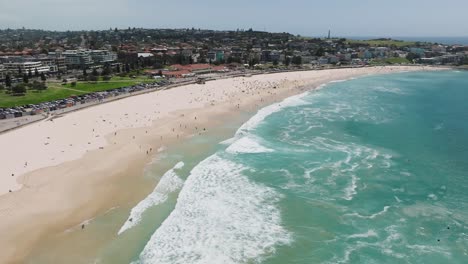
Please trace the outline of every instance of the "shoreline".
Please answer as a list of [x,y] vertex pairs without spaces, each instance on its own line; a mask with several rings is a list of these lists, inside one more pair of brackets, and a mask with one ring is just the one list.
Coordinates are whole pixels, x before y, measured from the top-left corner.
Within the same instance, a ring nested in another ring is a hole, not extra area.
[[[3,176],[12,171],[16,172],[6,181],[2,179],[2,186],[17,187],[13,193],[0,192],[0,228],[2,233],[0,259],[18,261],[26,257],[36,243],[48,234],[62,231],[68,227],[73,226],[129,199],[132,193],[121,195],[126,186],[112,186],[116,181],[124,179],[131,182],[129,175],[142,175],[144,169],[159,147],[169,147],[176,142],[195,136],[221,124],[233,113],[248,110],[252,112],[290,96],[314,89],[332,81],[370,75],[411,71],[434,70],[438,68],[397,66],[393,67],[380,67],[291,72],[223,79],[209,82],[204,85],[187,85],[157,92],[134,96],[67,114],[53,121],[42,121],[0,135],[0,143],[5,145],[8,150],[15,149],[14,153],[2,153],[6,165],[0,171]],[[25,168],[19,158],[28,159]],[[115,194],[123,196],[116,199]],[[16,184],[17,179],[23,186]],[[29,150],[28,157],[24,157]]]
[[[100,102],[91,102],[84,105],[78,105],[68,108],[52,111],[50,116],[44,116],[44,114],[38,115],[24,116],[17,118],[13,118],[1,120],[0,121],[0,135],[47,119],[56,116],[60,117],[60,116],[82,110],[92,107],[120,100],[139,95],[156,92],[188,85],[196,84],[196,80],[183,80],[183,81],[170,84],[166,86],[159,87],[155,87],[133,93],[125,94],[114,97],[107,98]],[[306,69],[271,71],[255,72],[251,72],[228,74],[210,78],[206,80],[206,82],[219,80],[253,76],[283,73],[302,72],[328,70],[350,69],[365,68],[365,67],[338,67],[336,68]],[[467,68],[452,66],[414,65],[410,65],[390,66],[392,65],[372,66],[368,66],[366,68],[387,67],[430,67],[439,69],[468,70]],[[18,124],[9,126],[8,124],[4,125],[1,123],[16,123]],[[29,122],[28,118],[38,119]],[[41,118],[33,118],[33,117],[43,116]],[[6,126],[8,128],[1,128],[2,126]],[[22,120],[26,120],[26,122],[21,122]]]

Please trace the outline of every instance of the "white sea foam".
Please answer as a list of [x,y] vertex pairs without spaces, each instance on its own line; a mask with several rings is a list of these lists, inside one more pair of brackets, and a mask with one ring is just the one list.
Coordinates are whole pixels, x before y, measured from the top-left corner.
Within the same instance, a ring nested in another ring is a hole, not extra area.
[[219,143],[219,144],[224,145],[230,145],[236,141],[236,138],[234,137],[227,139]]
[[444,123],[439,123],[441,124],[437,124],[434,128],[434,130],[438,131],[436,130],[442,130],[444,127]]
[[386,213],[390,207],[391,206],[384,206],[383,210],[377,213],[373,214],[369,216],[359,215],[361,214],[357,213],[345,214],[345,216],[352,216],[362,218],[369,219],[373,219],[377,217]]
[[422,255],[432,254],[434,253],[441,254],[446,256],[450,256],[450,252],[448,250],[438,246],[428,245],[407,245],[407,248],[411,249],[413,251],[417,253],[415,254]]
[[345,195],[343,198],[346,200],[352,200],[355,194],[357,194],[356,187],[357,189],[357,178],[355,175],[351,175],[351,181],[350,185],[345,188],[344,193],[345,191]]
[[172,168],[175,169],[179,169],[183,168],[184,164],[185,166],[184,162],[179,162]]
[[387,87],[381,86],[377,86],[373,88],[376,91],[388,93],[400,94],[404,94],[404,93],[400,88],[394,87]]
[[165,146],[161,146],[161,147],[157,149],[157,152],[161,152],[167,149],[166,148]]
[[233,154],[238,153],[260,153],[273,152],[273,150],[265,147],[261,145],[258,141],[258,139],[256,139],[252,136],[246,136],[237,140],[229,146],[226,150],[226,152]]
[[354,234],[347,237],[349,239],[361,238],[378,237],[378,234],[373,230],[368,230],[368,232],[359,234]]
[[395,200],[399,203],[400,203],[403,201],[400,199],[396,196],[394,196]]
[[138,263],[245,263],[251,261],[259,261],[264,255],[274,252],[276,245],[289,243],[291,238],[289,233],[280,225],[280,211],[274,206],[281,197],[273,189],[253,183],[241,173],[248,168],[222,158],[216,154],[199,163],[192,171],[179,195],[177,203],[174,210],[152,236],[142,252]]
[[246,134],[250,131],[254,129],[266,118],[272,114],[277,112],[287,107],[290,107],[302,105],[306,103],[302,98],[303,98],[310,93],[306,92],[301,94],[290,97],[285,99],[281,102],[270,105],[259,110],[256,115],[251,118],[238,129],[236,136],[241,136]]
[[117,234],[119,235],[131,228],[137,225],[141,220],[143,213],[149,208],[164,202],[168,198],[168,194],[178,189],[183,185],[183,181],[178,177],[174,170],[180,169],[184,166],[184,162],[179,162],[171,169],[164,174],[155,188],[152,193],[148,195],[145,199],[141,201],[131,210],[130,215],[128,219],[120,229]]

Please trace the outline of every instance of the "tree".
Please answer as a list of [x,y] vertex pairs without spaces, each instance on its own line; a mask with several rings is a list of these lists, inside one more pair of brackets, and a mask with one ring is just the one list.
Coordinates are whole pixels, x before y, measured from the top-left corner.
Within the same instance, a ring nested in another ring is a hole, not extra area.
[[291,58],[289,56],[285,56],[284,64],[285,66],[289,66],[291,62]]
[[13,94],[18,95],[24,95],[26,92],[26,86],[27,85],[19,83],[21,84],[19,84],[15,85],[12,89]]
[[415,59],[419,59],[420,57],[421,56],[415,53],[410,52],[410,53],[407,54],[406,59],[413,63]]
[[33,74],[32,76],[32,71],[30,68],[28,71],[28,78],[32,78]]
[[83,71],[83,76],[87,76],[88,74],[86,68],[84,68]]
[[201,54],[199,61],[201,63],[206,63],[207,61],[206,62],[206,57],[202,55]]
[[95,67],[92,72],[93,77],[94,76],[98,76],[99,75]]
[[5,90],[5,86],[4,85],[0,85],[0,91],[1,91]]
[[23,79],[23,83],[29,83],[29,78],[27,74],[25,73],[24,72]]
[[42,72],[40,75],[41,80],[44,82],[46,81],[46,77],[44,73]]
[[45,84],[43,82],[35,81],[37,80],[33,81],[31,88],[35,90],[40,91],[45,90],[47,88]]
[[22,70],[21,67],[18,66],[18,75],[20,76],[22,74]]
[[302,57],[300,56],[294,56],[292,60],[292,63],[296,65],[301,65],[302,63]]
[[119,73],[121,72],[120,65],[121,64],[117,64],[116,68],[116,72]]
[[324,48],[320,46],[315,53],[315,56],[323,56],[325,52]]
[[254,67],[257,63],[258,65],[258,60],[255,58],[253,58],[249,60],[249,67]]
[[92,82],[97,82],[98,78],[97,76],[93,75],[92,75],[87,79]]
[[106,81],[107,82],[111,80],[111,76],[108,75],[104,75],[106,76],[103,76],[103,81]]
[[104,68],[101,73],[101,76],[106,76],[111,74],[111,72],[110,67],[106,67],[108,66],[104,67]]
[[8,73],[5,78],[5,84],[7,87],[11,87],[12,81],[11,82],[11,77]]
[[279,63],[278,60],[274,60],[273,63],[274,66],[278,66]]
[[130,67],[129,63],[126,63],[125,66],[125,72],[129,73],[130,71]]
[[71,87],[76,87],[76,82],[74,81],[70,83]]
[[35,69],[35,73],[34,74],[36,78],[38,78],[40,74],[39,73],[38,69],[36,67]]

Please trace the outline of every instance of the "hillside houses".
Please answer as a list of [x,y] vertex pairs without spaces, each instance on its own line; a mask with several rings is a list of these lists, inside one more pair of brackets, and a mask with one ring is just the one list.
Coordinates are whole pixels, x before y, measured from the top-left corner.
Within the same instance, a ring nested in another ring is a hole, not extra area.
[[[273,33],[251,30],[220,31],[196,29],[153,29],[129,28],[127,29],[112,29],[99,31],[61,32],[23,29],[13,30],[0,30],[0,66],[0,82],[4,81],[5,74],[18,74],[18,68],[32,68],[50,75],[58,75],[66,73],[78,73],[83,70],[112,66],[127,69],[165,70],[169,76],[191,76],[192,70],[179,67],[175,70],[166,69],[172,65],[208,65],[212,68],[222,65],[247,65],[251,67],[255,65],[268,65],[272,67],[324,66],[331,65],[360,65],[399,62],[404,63],[449,64],[462,64],[466,62],[468,48],[464,46],[414,42],[404,42],[387,39],[380,39],[368,41],[355,41],[344,39],[305,38],[286,33]],[[301,65],[293,64],[293,60]]]

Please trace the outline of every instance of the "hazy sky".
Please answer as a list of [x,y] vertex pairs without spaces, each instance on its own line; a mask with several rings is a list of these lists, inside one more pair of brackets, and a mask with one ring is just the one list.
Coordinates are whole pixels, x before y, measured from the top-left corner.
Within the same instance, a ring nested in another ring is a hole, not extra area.
[[109,27],[182,28],[192,27],[210,29],[224,29],[251,28],[276,32],[289,32],[309,36],[324,36],[329,28],[335,36],[468,36],[468,0],[300,0],[163,0],[4,0],[0,0],[0,28],[31,28],[61,30],[96,29],[108,29]]

